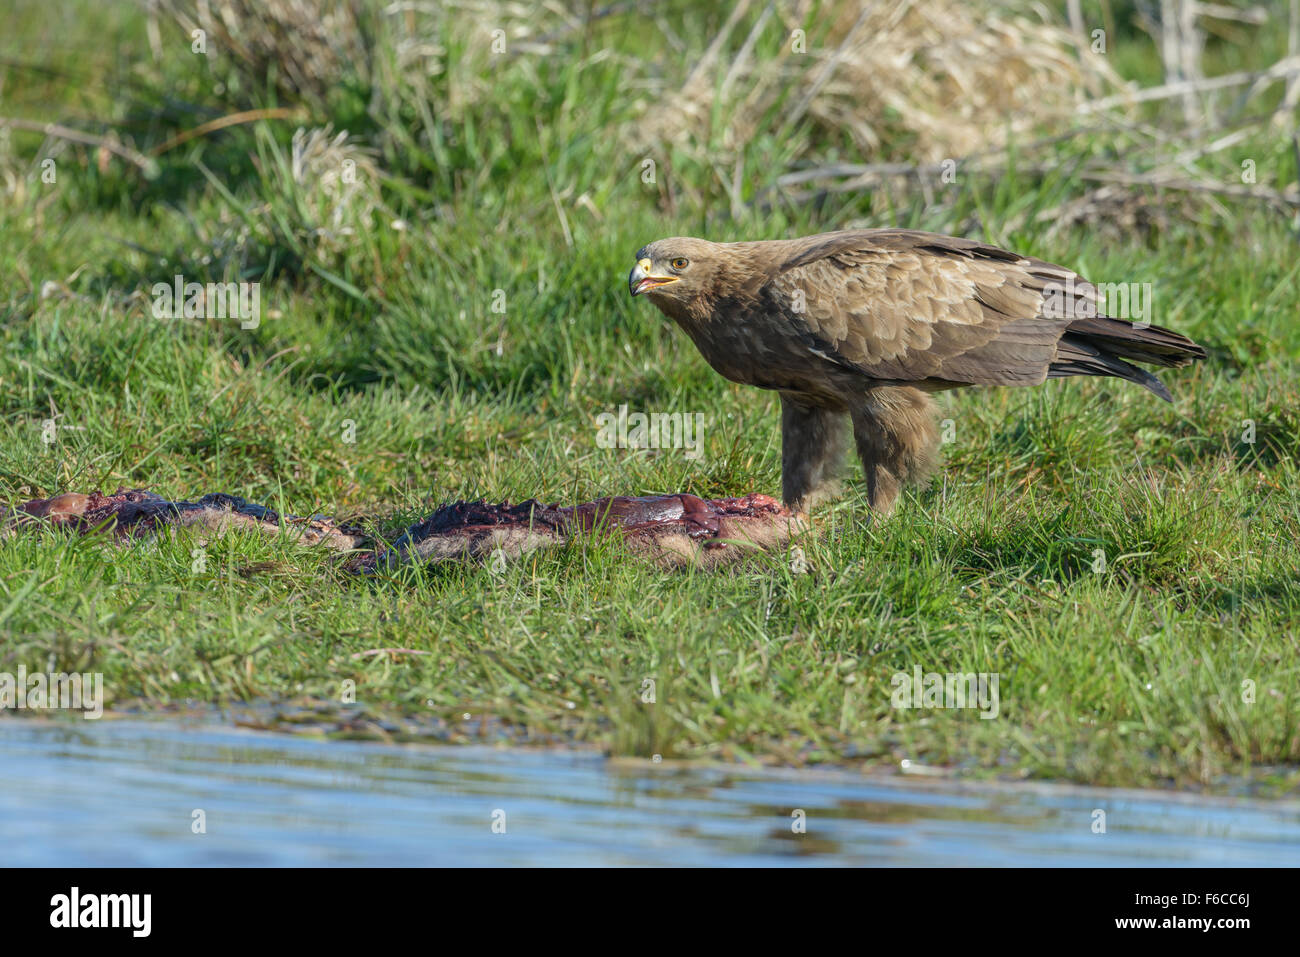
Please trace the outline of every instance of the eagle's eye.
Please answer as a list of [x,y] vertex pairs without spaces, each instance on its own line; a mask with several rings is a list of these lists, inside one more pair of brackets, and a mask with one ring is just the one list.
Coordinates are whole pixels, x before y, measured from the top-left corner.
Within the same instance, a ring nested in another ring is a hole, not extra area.
[[670,264],[674,270],[682,270],[686,268],[689,263],[687,259],[682,257],[678,257],[671,260]]

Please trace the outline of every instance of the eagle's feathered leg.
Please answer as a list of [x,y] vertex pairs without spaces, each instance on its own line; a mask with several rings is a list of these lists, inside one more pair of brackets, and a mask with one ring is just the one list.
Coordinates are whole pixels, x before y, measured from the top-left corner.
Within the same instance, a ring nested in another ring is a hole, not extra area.
[[845,443],[844,411],[808,404],[790,396],[782,395],[782,476],[784,504],[794,511],[808,513],[813,506],[833,496],[839,487],[836,479]]
[[939,440],[936,424],[937,408],[926,393],[911,387],[878,387],[868,391],[862,402],[852,407],[851,413],[855,442],[867,481],[869,501],[873,510],[883,515],[891,512],[903,484],[921,482],[937,464]]

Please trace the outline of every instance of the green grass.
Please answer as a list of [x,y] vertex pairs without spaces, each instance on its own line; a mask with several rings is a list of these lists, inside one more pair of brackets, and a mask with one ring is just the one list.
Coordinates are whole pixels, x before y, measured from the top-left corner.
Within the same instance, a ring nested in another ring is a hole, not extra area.
[[[359,709],[383,723],[488,721],[509,740],[561,740],[625,755],[801,763],[936,764],[976,774],[1225,789],[1246,778],[1273,791],[1296,789],[1300,752],[1300,507],[1297,485],[1297,239],[1282,216],[1243,202],[1123,236],[1085,224],[1052,233],[1030,215],[1087,189],[1069,173],[1080,156],[1124,152],[1100,134],[1061,144],[1055,174],[962,177],[935,202],[881,191],[731,216],[715,171],[668,164],[681,192],[673,210],[613,135],[636,117],[621,58],[638,55],[666,70],[685,57],[659,36],[633,38],[613,22],[586,38],[620,53],[516,60],[492,76],[494,94],[451,119],[424,115],[411,98],[384,100],[391,113],[346,124],[354,101],[309,119],[351,129],[388,173],[371,226],[332,246],[312,236],[313,196],[278,179],[296,123],[267,121],[234,128],[164,153],[156,181],[75,145],[58,154],[58,184],[31,179],[42,137],[13,130],[11,146],[30,193],[0,207],[0,496],[10,503],[63,491],[143,486],[181,497],[222,490],[292,512],[371,517],[394,529],[455,498],[563,501],[673,491],[718,496],[779,489],[778,411],[772,395],[724,383],[655,309],[627,297],[625,276],[637,247],[664,234],[766,239],[863,222],[969,233],[1071,266],[1100,281],[1153,282],[1159,322],[1204,342],[1211,358],[1198,368],[1164,373],[1174,406],[1115,380],[1069,380],[1034,390],[970,391],[943,399],[956,436],[932,485],[908,493],[891,521],[870,524],[857,478],[804,547],[812,571],[796,575],[782,554],[724,573],[665,574],[631,561],[613,543],[584,540],[506,568],[411,568],[373,581],[347,578],[326,553],[239,535],[208,543],[196,573],[194,543],[179,536],[124,546],[52,532],[0,542],[0,669],[102,670],[111,706],[155,710],[253,701],[333,715],[352,681]],[[92,16],[22,1],[0,53],[0,113],[87,126],[105,117],[146,148],[235,108],[273,105],[273,94],[225,103],[180,43],[154,63],[139,12],[85,3]],[[152,318],[148,288],[178,271],[193,279],[257,278],[267,317],[256,330],[217,320]],[[595,416],[626,403],[634,409],[706,413],[705,456],[598,449]],[[891,708],[891,675],[923,671],[1000,673],[1000,714]],[[1252,157],[1271,183],[1296,179],[1286,138],[1263,129],[1219,158],[1226,178]],[[760,137],[746,147],[747,198],[780,173],[787,145]],[[1211,45],[1210,61],[1245,69],[1276,59],[1271,41]],[[1148,82],[1150,39],[1120,30],[1115,65]],[[723,14],[669,6],[702,45]],[[391,646],[427,655],[351,657]],[[42,442],[43,422],[54,418],[58,441]]]

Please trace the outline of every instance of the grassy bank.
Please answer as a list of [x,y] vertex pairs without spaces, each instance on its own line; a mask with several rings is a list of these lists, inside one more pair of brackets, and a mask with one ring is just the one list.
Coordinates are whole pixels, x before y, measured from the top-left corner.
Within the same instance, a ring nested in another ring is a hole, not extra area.
[[[955,181],[912,176],[792,199],[778,177],[822,163],[940,162],[956,144],[889,110],[853,118],[881,140],[873,153],[832,110],[800,109],[802,73],[781,73],[757,109],[722,93],[732,69],[754,91],[789,40],[792,12],[742,11],[721,47],[701,114],[686,81],[728,22],[729,10],[671,3],[583,22],[580,16],[521,23],[491,5],[451,8],[442,22],[383,23],[360,55],[316,56],[319,83],[291,82],[276,57],[238,59],[215,32],[207,55],[168,17],[157,28],[132,5],[20,3],[0,49],[0,115],[90,132],[99,146],[13,127],[0,154],[5,183],[0,232],[0,499],[132,486],[181,497],[222,490],[298,514],[318,511],[397,528],[456,498],[563,501],[677,490],[710,497],[780,489],[776,399],[720,380],[660,313],[626,295],[632,252],[660,235],[768,239],[852,225],[899,225],[974,236],[1070,266],[1099,281],[1151,283],[1157,321],[1205,343],[1209,362],[1164,375],[1175,404],[1109,379],[947,396],[946,469],[884,523],[868,524],[858,477],[805,544],[807,574],[778,554],[728,574],[664,574],[631,562],[610,543],[585,542],[505,568],[438,567],[356,582],[325,553],[250,537],[115,544],[50,532],[0,542],[0,668],[102,671],[112,707],[152,709],[268,700],[333,715],[355,687],[353,734],[412,724],[526,740],[562,740],[642,757],[935,765],[983,774],[1215,788],[1242,774],[1293,791],[1300,757],[1300,505],[1296,490],[1300,269],[1293,221],[1265,198],[1151,185],[1156,148],[1194,152],[1232,132],[1235,141],[1183,163],[1234,187],[1249,162],[1261,190],[1295,183],[1294,117],[1270,120],[1281,85],[1264,87],[1233,116],[1263,119],[1188,132],[1180,100],[1134,107],[1117,119],[1004,129],[991,160],[958,164]],[[632,410],[705,413],[704,456],[598,448],[596,416],[626,403]],[[150,289],[174,276],[261,282],[262,323],[153,317]],[[1125,5],[1086,6],[1109,33],[1104,69],[1075,77],[1082,103],[1113,95],[1118,81],[1161,82],[1154,44]],[[921,670],[1000,674],[999,714],[891,708],[893,674]],[[1285,55],[1285,30],[1230,23],[1206,44],[1206,72],[1263,69]],[[835,19],[809,12],[808,45],[837,42]],[[1100,193],[1099,162],[1135,181]]]

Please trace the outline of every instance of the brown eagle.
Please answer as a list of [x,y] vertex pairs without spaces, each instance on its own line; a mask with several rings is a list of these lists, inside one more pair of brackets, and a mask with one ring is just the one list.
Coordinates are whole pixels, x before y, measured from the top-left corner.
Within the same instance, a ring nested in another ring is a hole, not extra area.
[[791,240],[721,243],[686,237],[661,239],[640,249],[628,282],[633,296],[644,294],[688,334],[713,369],[730,380],[781,393],[783,499],[789,507],[804,512],[828,493],[839,462],[843,416],[849,416],[874,511],[890,512],[903,482],[922,480],[934,465],[939,442],[931,393],[972,385],[1025,386],[1065,376],[1112,376],[1136,382],[1167,401],[1172,397],[1158,378],[1128,360],[1178,368],[1205,357],[1205,350],[1184,335],[1107,316],[1101,291],[1071,270],[976,241],[911,230],[881,229],[834,232]]

